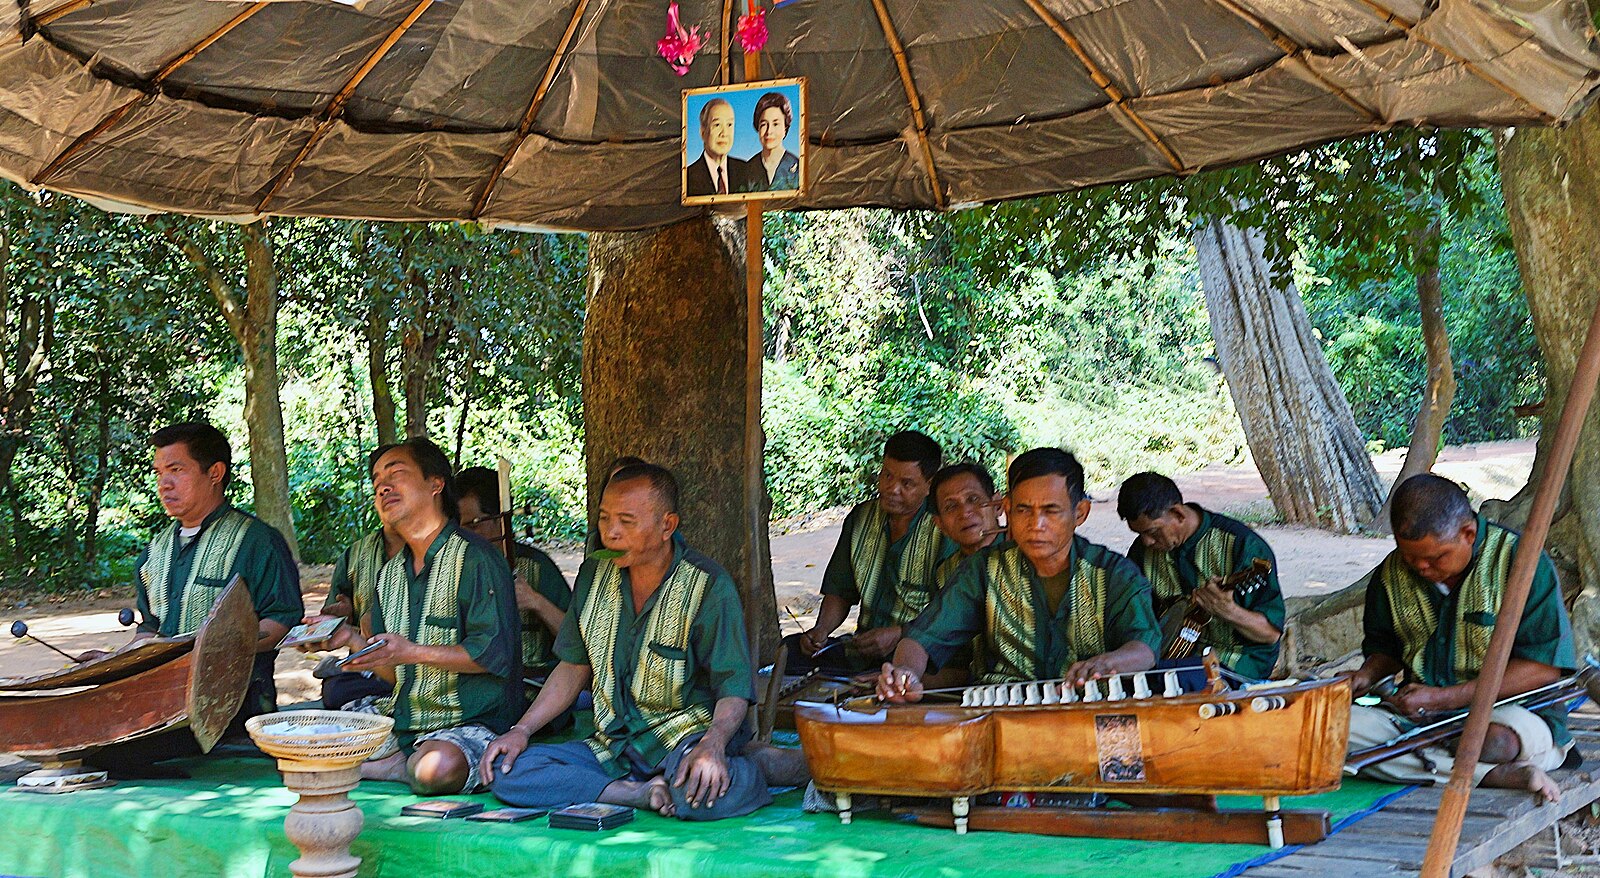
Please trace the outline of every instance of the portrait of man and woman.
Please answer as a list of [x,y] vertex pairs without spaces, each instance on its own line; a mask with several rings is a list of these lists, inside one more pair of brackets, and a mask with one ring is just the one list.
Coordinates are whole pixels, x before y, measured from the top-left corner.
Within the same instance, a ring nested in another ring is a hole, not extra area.
[[755,83],[735,89],[692,90],[685,93],[685,127],[683,189],[685,202],[715,202],[719,196],[730,196],[729,201],[750,193],[795,193],[801,188],[802,142],[803,112],[800,83],[796,80]]

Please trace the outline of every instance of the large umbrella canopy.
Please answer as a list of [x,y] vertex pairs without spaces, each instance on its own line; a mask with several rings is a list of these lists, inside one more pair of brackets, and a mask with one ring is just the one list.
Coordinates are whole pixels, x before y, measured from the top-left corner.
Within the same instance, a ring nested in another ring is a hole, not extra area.
[[[274,214],[413,220],[452,219],[587,230],[648,228],[685,217],[679,198],[680,89],[741,80],[742,60],[729,35],[744,0],[682,0],[683,22],[700,28],[707,41],[686,77],[677,77],[654,51],[666,21],[666,0],[374,0],[353,6],[322,0],[246,3],[215,0],[34,0],[0,10],[0,175],[115,205],[237,218]],[[1591,97],[1600,65],[1584,0],[793,0],[769,11],[770,42],[761,57],[762,75],[808,77],[809,190],[783,207],[877,206],[944,208],[1239,163],[1304,145],[1396,126],[1552,123],[1572,118]]]

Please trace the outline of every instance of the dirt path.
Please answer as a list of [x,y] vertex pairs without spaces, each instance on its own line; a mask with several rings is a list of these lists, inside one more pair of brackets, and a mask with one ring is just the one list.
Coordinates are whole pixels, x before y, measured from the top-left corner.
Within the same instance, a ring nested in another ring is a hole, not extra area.
[[[1370,569],[1390,550],[1388,540],[1357,536],[1342,536],[1305,528],[1264,525],[1258,528],[1277,554],[1286,595],[1306,595],[1343,588]],[[817,589],[821,574],[839,536],[842,509],[810,517],[805,526],[771,538],[777,601],[809,625],[819,603]],[[33,633],[71,653],[124,642],[129,635],[116,624],[116,611],[132,602],[127,597],[107,596],[63,605],[5,606],[7,619],[26,618]],[[1534,455],[1533,439],[1446,448],[1435,471],[1468,484],[1475,498],[1510,498],[1526,481]],[[1272,513],[1265,486],[1253,467],[1213,467],[1175,478],[1187,499],[1231,515],[1258,522]],[[1132,537],[1115,513],[1115,486],[1090,486],[1096,501],[1082,532],[1090,539],[1124,552]],[[5,637],[0,638],[0,675],[15,676],[37,673],[61,666],[65,660],[42,646]],[[288,702],[318,697],[316,683],[309,674],[317,658],[288,652],[278,659],[279,701]],[[307,607],[318,608],[323,602],[331,569],[324,565],[301,568]],[[1395,450],[1373,459],[1381,476],[1390,479],[1398,472],[1403,453]],[[570,579],[582,559],[576,551],[558,551],[551,554]],[[799,629],[794,618],[783,612],[779,623],[786,634]]]

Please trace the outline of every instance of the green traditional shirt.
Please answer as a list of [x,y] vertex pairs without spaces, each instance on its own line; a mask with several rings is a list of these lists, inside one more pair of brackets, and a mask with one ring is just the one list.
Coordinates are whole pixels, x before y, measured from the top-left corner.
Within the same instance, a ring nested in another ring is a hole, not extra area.
[[378,574],[387,560],[384,535],[381,529],[362,537],[344,551],[336,562],[331,576],[328,604],[343,596],[350,601],[354,612],[353,620],[358,624],[370,609],[377,585]]
[[[949,582],[961,565],[973,556],[961,554],[959,547],[957,551],[939,564],[935,572],[935,582],[936,588],[942,590]],[[1006,541],[1005,534],[1001,533],[996,535],[984,548],[1001,545]]]
[[656,768],[683,739],[709,728],[716,701],[729,697],[753,700],[754,680],[739,595],[731,578],[719,565],[697,552],[675,534],[673,559],[662,584],[640,608],[634,608],[628,571],[604,559],[587,559],[579,571],[573,602],[556,641],[555,654],[561,661],[593,668],[596,733],[586,741],[607,772],[621,778],[633,767]]
[[[1204,581],[1214,576],[1225,576],[1245,569],[1257,558],[1273,563],[1271,572],[1255,587],[1240,586],[1232,592],[1235,603],[1247,610],[1261,613],[1280,633],[1284,628],[1285,612],[1274,552],[1256,532],[1237,520],[1207,510],[1196,504],[1187,504],[1201,517],[1196,531],[1182,545],[1169,552],[1148,548],[1136,539],[1127,555],[1151,582],[1158,617],[1187,597]],[[1224,620],[1213,618],[1203,631],[1197,647],[1212,646],[1221,664],[1244,676],[1254,679],[1267,679],[1277,662],[1281,641],[1267,644],[1250,641]]]
[[[572,601],[572,591],[560,570],[548,555],[537,548],[520,543],[515,543],[516,573],[520,574],[532,589],[564,612],[570,608]],[[520,610],[521,650],[524,675],[546,674],[555,667],[558,661],[553,650],[555,636],[536,613]]]
[[898,540],[890,540],[888,517],[875,497],[854,507],[843,523],[840,538],[825,570],[820,593],[843,598],[850,604],[861,604],[856,631],[907,624],[925,608],[936,590],[936,570],[941,563],[957,552],[957,546],[939,531],[926,505],[918,509],[905,535]]
[[372,607],[372,634],[396,632],[419,644],[434,646],[460,645],[485,672],[463,675],[426,665],[397,665],[394,694],[386,699],[387,712],[395,718],[395,734],[407,749],[419,734],[461,725],[481,724],[500,734],[521,716],[523,706],[517,617],[509,568],[498,549],[452,521],[447,523],[425,553],[419,574],[409,545],[386,562],[380,573]]
[[1150,584],[1128,559],[1076,535],[1066,569],[1072,573],[1071,587],[1055,613],[1051,612],[1037,572],[1016,544],[1008,542],[981,550],[960,566],[950,581],[904,633],[925,647],[933,667],[941,667],[977,636],[981,650],[974,662],[974,675],[985,682],[1005,682],[1058,677],[1076,661],[1116,649],[1135,639],[1158,651],[1161,639],[1150,599]]
[[139,631],[169,637],[194,633],[234,575],[241,577],[250,593],[257,617],[294,627],[304,615],[298,569],[283,537],[271,526],[225,502],[203,520],[199,533],[185,546],[180,539],[176,520],[157,534],[139,557],[136,602],[140,616]]
[[[1363,655],[1387,655],[1405,667],[1413,680],[1427,686],[1449,686],[1476,679],[1495,621],[1519,534],[1480,516],[1470,564],[1460,586],[1447,595],[1407,567],[1395,550],[1374,570],[1367,584],[1364,623]],[[1567,674],[1574,670],[1577,663],[1571,625],[1562,600],[1554,566],[1547,554],[1541,554],[1510,655],[1551,666]],[[1572,740],[1566,726],[1566,709],[1558,706],[1538,712],[1550,726],[1557,746]]]

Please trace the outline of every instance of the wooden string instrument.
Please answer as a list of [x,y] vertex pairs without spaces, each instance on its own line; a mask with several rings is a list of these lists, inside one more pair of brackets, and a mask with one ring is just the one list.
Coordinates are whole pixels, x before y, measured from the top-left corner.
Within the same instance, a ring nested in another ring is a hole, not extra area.
[[[1166,638],[1162,658],[1167,659],[1189,658],[1194,654],[1205,626],[1211,621],[1212,616],[1192,595],[1178,603],[1172,610],[1182,609],[1182,616],[1177,618],[1177,626]],[[1217,586],[1223,590],[1245,595],[1264,585],[1273,568],[1271,562],[1261,558],[1254,558],[1248,567],[1222,578]],[[1168,630],[1170,620],[1164,620],[1163,631]]]

